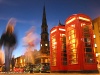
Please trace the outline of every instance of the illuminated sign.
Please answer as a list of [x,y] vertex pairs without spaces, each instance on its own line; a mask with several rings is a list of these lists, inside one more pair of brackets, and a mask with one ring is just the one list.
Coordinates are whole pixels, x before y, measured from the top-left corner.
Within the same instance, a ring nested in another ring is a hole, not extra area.
[[65,29],[59,28],[60,31],[65,31]]
[[79,17],[80,20],[90,21],[91,20],[83,17]]
[[58,29],[54,29],[56,30],[51,31],[51,33],[53,33]]
[[76,18],[75,17],[66,22],[66,24],[68,24],[75,20]]

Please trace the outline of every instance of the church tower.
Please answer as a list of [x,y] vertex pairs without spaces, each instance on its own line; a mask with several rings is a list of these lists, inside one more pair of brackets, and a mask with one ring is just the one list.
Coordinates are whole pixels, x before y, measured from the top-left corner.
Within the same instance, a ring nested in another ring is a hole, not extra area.
[[49,48],[49,39],[48,35],[49,37],[48,31],[48,27],[46,18],[45,5],[43,8],[43,15],[42,19],[41,32],[41,37],[40,46],[40,50],[41,54],[49,54],[50,53]]

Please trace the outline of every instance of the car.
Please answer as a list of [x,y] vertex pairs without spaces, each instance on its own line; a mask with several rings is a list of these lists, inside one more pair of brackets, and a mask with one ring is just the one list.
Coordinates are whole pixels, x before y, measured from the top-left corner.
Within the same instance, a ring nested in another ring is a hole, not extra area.
[[14,67],[13,71],[16,72],[24,72],[24,68],[22,67]]
[[33,68],[34,72],[38,72],[45,73],[43,72],[49,73],[50,71],[50,66],[47,64],[38,64],[34,69]]
[[41,65],[40,72],[43,73],[45,72],[48,73],[50,72],[50,66],[48,65]]
[[34,73],[39,73],[40,71],[40,65],[38,63],[33,69]]
[[28,65],[24,67],[24,71],[27,72],[33,73],[33,67],[34,69],[33,65],[29,64],[31,65]]

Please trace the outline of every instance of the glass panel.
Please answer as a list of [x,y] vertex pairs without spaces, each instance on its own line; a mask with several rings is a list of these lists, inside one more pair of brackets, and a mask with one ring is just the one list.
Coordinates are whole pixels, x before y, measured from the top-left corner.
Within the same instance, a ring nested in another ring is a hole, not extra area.
[[93,54],[89,53],[86,53],[86,58],[93,58]]
[[85,52],[92,52],[92,48],[85,48]]
[[91,41],[91,36],[90,32],[89,27],[88,25],[84,25],[83,28],[84,41],[85,46],[84,50],[85,48],[85,62],[88,63],[93,63],[94,62],[94,58],[93,60],[94,56],[92,52]]
[[75,38],[74,40],[73,38],[71,41],[70,39],[70,44],[72,44],[76,42]]
[[52,66],[56,66],[56,58],[52,58]]
[[68,27],[68,35],[67,35],[69,39],[68,41],[69,45],[68,47],[69,53],[68,54],[69,60],[69,64],[77,64],[78,62],[77,54],[76,43],[76,35],[75,31],[74,26],[70,26],[72,27]]
[[85,33],[89,32],[89,27],[86,25],[84,25],[83,28],[83,32]]
[[84,33],[84,37],[90,37],[90,34],[88,33]]
[[86,47],[91,47],[91,39],[89,38],[84,38],[85,46]]
[[71,55],[71,59],[77,58],[77,54],[76,53]]
[[74,29],[73,31],[72,29],[70,32],[70,35],[75,33]]
[[86,53],[86,62],[89,63],[93,63],[94,62],[93,58],[93,54],[89,53]]
[[52,64],[51,62],[52,66],[56,66],[56,55],[57,49],[56,51],[57,45],[56,36],[55,35],[51,37],[51,41],[52,47],[51,46],[52,50],[52,54],[51,52],[52,56]]
[[72,64],[78,64],[77,59],[73,59],[73,60],[68,61]]
[[69,58],[71,59],[75,59],[73,58],[77,59],[78,57],[77,56],[77,52],[73,50],[70,52],[70,54]]
[[75,43],[74,43],[70,45],[70,48],[71,50],[76,48],[75,44],[76,45]]
[[86,61],[88,63],[94,63],[94,59],[92,58],[87,58]]
[[66,47],[66,36],[62,36],[64,37],[61,37],[62,47],[62,54],[61,52],[62,58],[62,63],[63,65],[67,65],[67,60]]
[[72,49],[71,51],[72,53],[76,53],[78,51],[76,49]]

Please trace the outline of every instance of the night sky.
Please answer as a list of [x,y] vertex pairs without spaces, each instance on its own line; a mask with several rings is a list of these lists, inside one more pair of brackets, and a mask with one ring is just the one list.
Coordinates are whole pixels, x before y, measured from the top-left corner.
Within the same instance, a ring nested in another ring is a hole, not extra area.
[[100,0],[0,0],[0,37],[5,30],[7,23],[10,18],[14,18],[16,19],[16,23],[15,30],[18,40],[18,45],[16,49],[13,54],[16,58],[17,57],[21,55],[23,55],[23,51],[25,51],[25,47],[23,46],[23,42],[22,40],[25,35],[26,31],[28,31],[33,25],[35,28],[35,35],[36,33],[39,39],[38,42],[38,44],[36,44],[35,48],[33,48],[39,50],[40,48],[40,41],[41,27],[42,21],[43,7],[45,4],[46,14],[47,21],[48,27],[48,32],[50,32],[50,29],[54,26],[58,25],[60,19],[60,21],[63,25],[64,24],[66,19],[73,14],[82,13],[88,15],[92,20],[100,16]]

